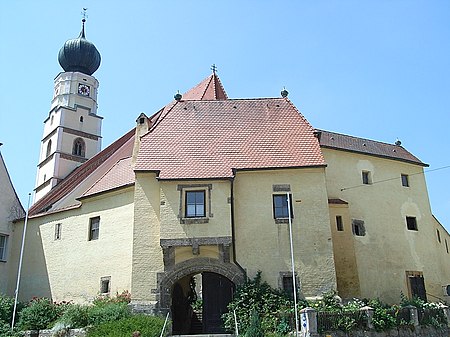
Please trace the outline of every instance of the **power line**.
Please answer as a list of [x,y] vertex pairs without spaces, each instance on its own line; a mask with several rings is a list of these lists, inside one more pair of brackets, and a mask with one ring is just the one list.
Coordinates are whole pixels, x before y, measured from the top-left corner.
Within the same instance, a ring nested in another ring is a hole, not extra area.
[[[450,168],[450,165],[446,165],[448,166],[439,167],[439,168],[432,169],[425,171],[426,170],[419,172],[410,174],[409,176],[420,175],[418,174],[423,174],[436,171]],[[373,185],[390,181],[399,179],[400,177],[397,176],[397,177],[387,179],[376,181],[371,183],[371,185]],[[366,184],[360,184],[355,186],[349,187],[341,188],[341,191],[357,188],[368,185]]]

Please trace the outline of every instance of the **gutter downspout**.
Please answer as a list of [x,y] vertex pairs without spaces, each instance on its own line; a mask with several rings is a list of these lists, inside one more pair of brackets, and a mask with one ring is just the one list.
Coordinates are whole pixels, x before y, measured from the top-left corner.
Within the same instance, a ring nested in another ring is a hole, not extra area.
[[245,269],[241,266],[237,260],[236,253],[235,231],[234,207],[234,182],[235,172],[233,169],[233,173],[234,173],[232,178],[230,178],[230,184],[231,204],[231,224],[232,240],[232,244],[233,260],[234,264],[238,266],[238,267],[243,273],[246,279],[247,277],[247,273]]

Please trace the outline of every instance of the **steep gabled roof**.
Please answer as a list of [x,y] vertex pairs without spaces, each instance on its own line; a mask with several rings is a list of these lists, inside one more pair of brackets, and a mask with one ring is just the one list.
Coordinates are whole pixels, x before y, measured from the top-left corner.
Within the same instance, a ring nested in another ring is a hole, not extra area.
[[[103,167],[104,172],[117,162],[120,158],[114,159],[115,155],[127,157],[131,156],[135,130],[133,129],[127,133],[90,159],[72,171],[69,175],[48,192],[44,197],[40,199],[30,208],[29,213],[30,216],[34,216],[49,211],[52,207],[52,212],[55,208],[54,205],[73,192],[92,174],[100,168],[105,162],[109,163],[110,167]],[[72,204],[76,202],[76,198],[80,196],[85,190],[81,190],[78,195],[72,195],[73,197]],[[66,204],[58,206],[62,209],[66,208],[71,205]],[[95,182],[95,180],[91,182],[91,184]],[[85,187],[86,188],[90,187],[90,185]],[[122,151],[119,155],[120,149]]]
[[182,95],[182,100],[224,100],[228,99],[227,95],[223,86],[218,76],[217,76],[215,72],[209,76],[202,81],[194,87]]
[[159,171],[159,179],[187,179],[228,178],[234,175],[233,170],[273,169],[278,168],[324,166],[325,163],[312,127],[287,98],[264,98],[262,99],[243,99],[183,101],[178,102],[161,116],[151,131],[142,137],[140,150],[136,162],[135,170]]
[[323,130],[316,130],[320,135],[320,146],[322,147],[358,153],[402,161],[428,167],[428,164],[424,163],[401,146],[402,145],[390,144],[351,136]]

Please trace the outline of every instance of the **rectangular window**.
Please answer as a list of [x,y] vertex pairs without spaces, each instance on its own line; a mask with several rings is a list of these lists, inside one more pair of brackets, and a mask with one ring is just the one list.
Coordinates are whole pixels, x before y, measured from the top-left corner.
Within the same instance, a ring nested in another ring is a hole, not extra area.
[[186,191],[186,208],[185,215],[187,218],[204,217],[206,216],[205,209],[206,211],[205,196],[205,191],[203,190],[201,191]]
[[371,184],[371,180],[370,173],[369,171],[362,171],[362,180],[363,184]]
[[292,276],[283,276],[282,280],[282,284],[283,290],[288,297],[292,299],[293,299],[293,293],[294,289],[293,284],[293,280]]
[[407,216],[406,218],[407,228],[409,230],[418,231],[417,222],[415,217],[411,217]]
[[[285,219],[289,218],[288,205],[288,199],[287,194],[274,194],[273,197],[273,211],[274,219]],[[292,205],[292,196],[293,195],[289,194],[289,198],[290,202],[289,206],[290,208],[291,218],[293,218],[294,217]]]
[[425,301],[426,303],[427,299],[424,278],[422,272],[407,272],[407,276],[409,281],[409,288],[411,297],[416,297],[421,299]]
[[441,238],[440,233],[438,229],[436,229],[437,237],[438,242],[441,243]]
[[366,232],[365,231],[364,221],[362,220],[353,219],[352,222],[352,230],[354,235],[357,236],[365,236]]
[[0,261],[6,261],[7,243],[8,236],[0,234]]
[[447,254],[449,254],[449,250],[448,246],[447,239],[445,239],[445,245]]
[[336,223],[337,231],[342,231],[344,230],[343,225],[343,223],[342,216],[338,216],[340,215],[336,216]]
[[103,294],[108,294],[110,293],[110,289],[111,277],[109,276],[107,277],[103,277],[101,278],[100,287],[100,293]]
[[409,179],[408,175],[404,174],[401,174],[401,178],[402,186],[407,187],[409,187]]
[[93,217],[95,218],[90,218],[89,231],[89,241],[94,240],[98,240],[99,236],[99,229],[100,217]]
[[55,223],[55,235],[54,239],[56,240],[60,240],[61,238],[61,223],[57,223],[56,225]]

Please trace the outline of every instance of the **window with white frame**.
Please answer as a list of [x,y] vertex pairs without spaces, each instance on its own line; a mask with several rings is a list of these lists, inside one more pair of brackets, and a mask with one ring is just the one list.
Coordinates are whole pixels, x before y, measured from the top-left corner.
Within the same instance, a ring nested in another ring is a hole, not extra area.
[[8,236],[3,234],[0,234],[0,261],[6,261],[6,257],[7,247]]
[[178,218],[180,219],[180,223],[184,224],[205,223],[209,223],[209,218],[213,218],[213,214],[211,211],[211,202],[212,184],[185,184],[181,185],[177,185],[177,189],[180,193],[179,202],[179,211]]

